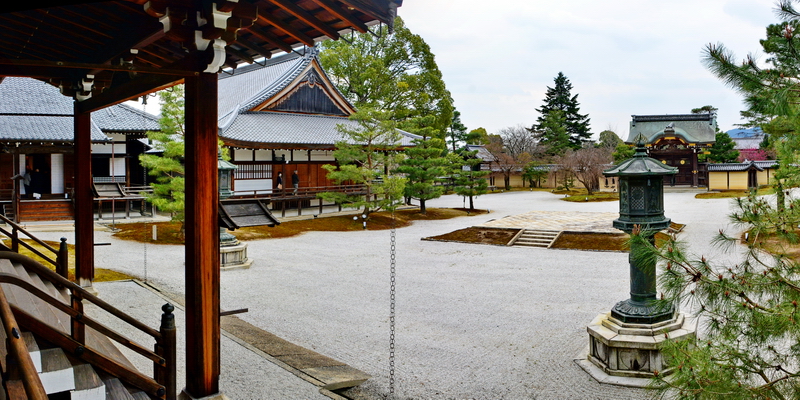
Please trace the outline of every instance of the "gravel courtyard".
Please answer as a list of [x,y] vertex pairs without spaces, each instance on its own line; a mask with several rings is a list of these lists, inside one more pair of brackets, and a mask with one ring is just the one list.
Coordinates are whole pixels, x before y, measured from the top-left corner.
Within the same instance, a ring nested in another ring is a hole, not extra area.
[[[508,216],[534,211],[618,212],[617,202],[568,203],[547,192],[511,192],[480,196],[475,205],[492,213],[439,221],[420,221],[397,231],[396,328],[396,391],[399,399],[637,399],[649,397],[647,391],[599,384],[573,362],[585,352],[588,345],[587,325],[597,314],[608,311],[613,304],[628,297],[627,253],[592,252],[421,241],[423,237],[438,235]],[[255,260],[250,269],[222,271],[221,309],[250,308],[238,317],[274,334],[371,374],[373,378],[347,395],[369,399],[383,398],[388,389],[389,231],[311,232],[292,238],[249,242],[249,257]],[[665,214],[676,222],[688,224],[681,235],[697,253],[712,255],[717,252],[707,244],[714,233],[726,226],[730,199],[696,200],[693,192],[668,192],[665,196]],[[176,293],[183,293],[183,246],[147,246],[147,279],[155,285]],[[96,248],[96,266],[116,269],[144,279],[144,244],[115,240],[109,233],[97,231],[95,241],[113,244]],[[221,385],[230,398],[250,398],[260,383],[251,376],[240,390],[236,384]],[[462,207],[461,197],[448,196],[428,202],[429,207]],[[264,384],[263,398],[308,398],[308,392],[299,391],[294,395],[268,392],[274,384]],[[111,284],[106,291],[101,284],[97,286],[104,298],[114,296]],[[64,233],[41,232],[41,238],[56,239]],[[137,303],[130,294],[117,301]],[[223,352],[223,364],[236,361],[224,359],[236,353]],[[223,383],[232,380],[223,367]]]

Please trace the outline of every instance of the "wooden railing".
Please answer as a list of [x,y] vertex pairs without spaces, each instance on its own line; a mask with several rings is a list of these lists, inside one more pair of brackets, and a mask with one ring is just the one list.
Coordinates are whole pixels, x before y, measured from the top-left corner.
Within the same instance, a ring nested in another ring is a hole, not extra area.
[[[68,247],[66,241],[62,236],[58,251],[49,245],[32,235],[20,226],[4,216],[0,214],[0,220],[11,227],[11,233],[0,226],[0,232],[7,236],[11,239],[11,251],[18,253],[20,245],[54,266],[57,273],[63,277],[68,279]],[[55,257],[55,260],[19,238],[20,233],[24,234],[28,239],[33,241],[41,246]]]
[[[176,328],[174,323],[173,306],[167,303],[163,308],[162,323],[160,330],[153,329],[102,300],[34,260],[18,253],[2,251],[0,257],[22,265],[26,270],[35,273],[43,280],[49,281],[58,288],[70,290],[71,304],[67,305],[26,281],[14,275],[0,273],[0,282],[18,286],[69,316],[71,320],[71,334],[66,334],[37,319],[24,311],[12,305],[13,314],[22,326],[84,361],[155,397],[170,400],[175,399],[177,394],[176,377]],[[154,362],[155,367],[153,379],[140,372],[129,368],[95,350],[86,345],[85,330],[87,326]],[[123,335],[101,324],[83,313],[83,301],[87,301],[154,339],[154,351],[127,338]]]
[[[6,344],[7,353],[6,370],[2,371],[6,378],[6,398],[12,399],[21,398],[36,400],[44,400],[48,399],[44,388],[25,343],[21,336],[21,331],[19,327],[3,290],[0,287],[0,318],[7,337]],[[19,388],[17,382],[21,382],[24,393],[19,393]]]
[[[361,184],[354,184],[352,185],[322,186],[314,187],[299,187],[296,192],[293,187],[285,187],[282,189],[272,189],[270,193],[265,193],[266,190],[236,191],[232,198],[248,198],[267,199],[271,202],[276,203],[281,210],[281,216],[285,217],[287,203],[296,201],[298,215],[302,214],[302,202],[318,199],[319,214],[321,214],[323,209],[323,199],[319,197],[319,193],[332,192],[341,192],[351,196],[366,195],[366,187]],[[341,211],[341,204],[338,209]]]

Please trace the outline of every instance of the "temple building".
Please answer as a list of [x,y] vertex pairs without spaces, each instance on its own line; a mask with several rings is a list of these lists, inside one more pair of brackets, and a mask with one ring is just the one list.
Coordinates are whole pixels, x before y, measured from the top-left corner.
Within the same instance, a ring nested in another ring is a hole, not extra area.
[[[58,88],[31,78],[7,77],[0,82],[0,179],[0,213],[19,221],[50,220],[72,220],[73,190],[75,186],[75,174],[73,100],[60,94]],[[92,182],[97,183],[117,183],[124,187],[145,185],[147,178],[137,158],[149,147],[139,139],[145,137],[146,130],[159,130],[157,117],[124,104],[118,104],[92,113],[91,133],[92,149]],[[9,178],[18,175],[25,175],[27,170],[30,184]]]
[[708,186],[706,164],[698,162],[698,155],[707,151],[714,143],[717,130],[716,116],[712,114],[675,114],[673,115],[633,115],[628,138],[625,143],[632,144],[637,142],[640,135],[643,135],[649,156],[659,160],[664,164],[678,168],[678,174],[665,177],[665,184],[669,185]]
[[[347,118],[357,110],[335,87],[320,65],[317,47],[306,47],[299,52],[295,52],[235,69],[219,75],[219,138],[230,148],[231,162],[238,167],[234,174],[233,191],[238,195],[267,194],[277,187],[277,173],[282,172],[284,185],[289,183],[293,172],[298,171],[300,186],[305,188],[332,186],[321,165],[336,163],[333,154],[336,142],[345,139],[336,126],[343,124],[354,129],[359,125]],[[410,146],[413,140],[421,137],[401,130],[400,148]]]

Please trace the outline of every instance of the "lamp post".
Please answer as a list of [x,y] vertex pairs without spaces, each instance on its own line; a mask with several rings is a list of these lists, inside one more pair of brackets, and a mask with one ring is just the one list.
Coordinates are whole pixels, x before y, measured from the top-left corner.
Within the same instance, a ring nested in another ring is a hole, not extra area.
[[[661,344],[667,340],[683,340],[696,338],[696,317],[676,312],[674,305],[657,301],[655,259],[638,257],[638,245],[633,243],[629,257],[630,281],[630,298],[619,302],[609,312],[598,315],[587,328],[590,339],[587,358],[577,362],[599,382],[642,387],[646,387],[655,373],[667,374],[671,372],[660,352]],[[671,220],[664,216],[663,185],[664,176],[677,174],[677,168],[666,166],[660,162],[647,156],[641,135],[633,157],[604,172],[604,176],[617,177],[619,186],[619,218],[613,221],[613,226],[627,233],[640,235],[653,244],[655,233],[669,227]]]
[[[647,156],[644,146],[640,141],[633,157],[604,172],[605,177],[618,177],[619,187],[619,203],[620,217],[613,221],[613,227],[630,234],[635,231],[653,245],[656,232],[669,228],[671,220],[664,216],[663,197],[663,182],[664,176],[677,174],[677,168],[667,166],[656,160]],[[674,306],[656,302],[656,287],[655,260],[636,257],[640,253],[639,244],[633,243],[630,250],[629,260],[630,268],[630,298],[616,304],[611,311],[611,316],[625,323],[640,323],[651,324],[671,319],[674,313]]]

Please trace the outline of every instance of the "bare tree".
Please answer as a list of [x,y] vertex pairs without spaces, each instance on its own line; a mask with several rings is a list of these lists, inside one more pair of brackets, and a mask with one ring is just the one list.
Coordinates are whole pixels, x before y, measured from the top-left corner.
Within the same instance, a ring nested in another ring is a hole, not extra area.
[[[508,146],[505,137],[498,135],[490,135],[490,143],[485,147],[490,152],[493,158],[492,163],[492,170],[498,170],[503,175],[504,181],[504,186],[506,190],[510,190],[510,177],[515,172],[522,172],[523,167],[532,161],[532,156],[527,152],[515,154],[508,150]],[[522,127],[523,131],[526,128]]]
[[503,128],[498,131],[498,133],[502,138],[505,152],[515,159],[522,154],[527,153],[533,155],[539,152],[537,139],[531,131],[520,123],[519,125]]
[[611,161],[611,158],[608,150],[599,148],[583,148],[576,150],[569,149],[561,158],[560,163],[563,169],[571,171],[574,177],[586,188],[588,195],[592,195],[594,190],[598,189],[599,180],[602,176],[602,172]]

